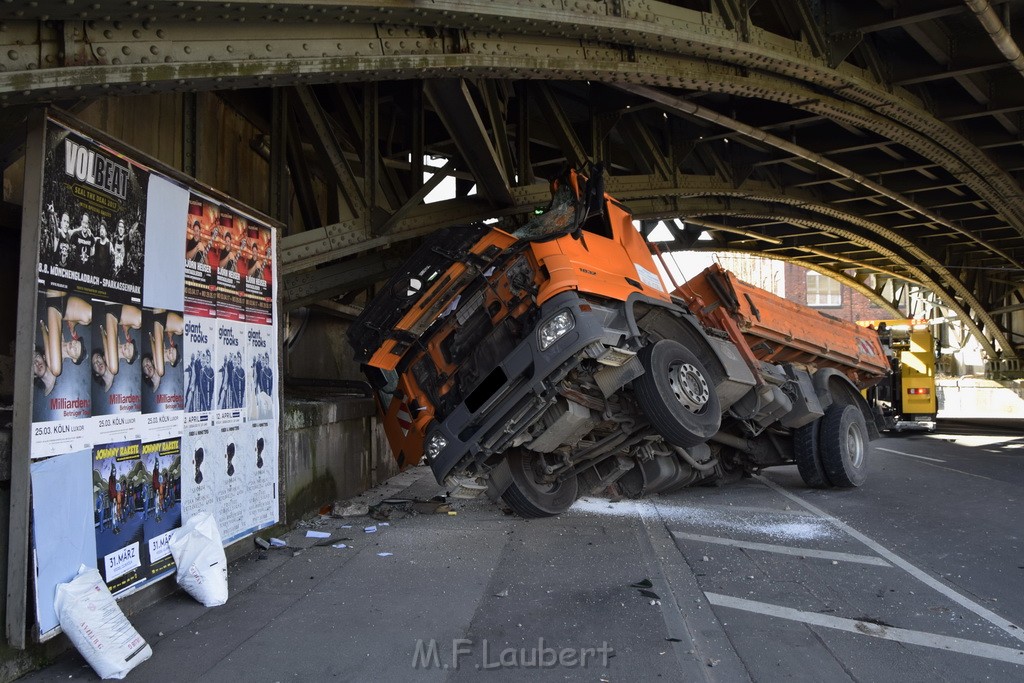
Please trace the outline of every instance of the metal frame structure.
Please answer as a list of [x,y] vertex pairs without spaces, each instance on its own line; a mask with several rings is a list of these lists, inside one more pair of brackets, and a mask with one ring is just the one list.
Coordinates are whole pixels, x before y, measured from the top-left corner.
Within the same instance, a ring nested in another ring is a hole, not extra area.
[[[7,165],[19,156],[26,112],[43,102],[81,105],[97,98],[181,91],[192,119],[183,123],[183,165],[195,161],[195,92],[213,91],[264,134],[253,145],[266,153],[270,177],[265,210],[290,225],[282,244],[285,307],[352,295],[394,267],[403,244],[450,223],[521,215],[544,202],[548,191],[538,180],[554,175],[562,165],[603,159],[611,172],[607,188],[644,220],[668,220],[675,250],[700,246],[753,252],[805,264],[891,305],[902,288],[929,293],[939,314],[955,317],[999,363],[1024,356],[1024,199],[1021,191],[1024,58],[1013,39],[1024,1],[925,0],[500,0],[488,3],[438,2],[219,1],[101,0],[90,3],[0,7],[0,120],[9,134],[0,152]],[[456,179],[457,198],[424,205],[423,198],[445,178]],[[438,169],[423,165],[427,156],[443,159]]]

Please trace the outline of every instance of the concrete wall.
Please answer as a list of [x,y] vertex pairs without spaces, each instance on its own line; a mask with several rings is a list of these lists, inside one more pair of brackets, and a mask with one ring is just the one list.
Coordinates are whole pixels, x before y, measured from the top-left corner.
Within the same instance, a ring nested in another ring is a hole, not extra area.
[[284,521],[293,522],[307,513],[336,500],[349,498],[395,474],[398,470],[382,430],[377,423],[374,404],[370,399],[342,398],[310,400],[292,398],[286,399],[282,424],[282,462],[281,497],[285,504]]
[[937,380],[938,417],[943,418],[1007,418],[1024,419],[1024,379],[1011,382],[1001,382],[979,378],[965,378]]

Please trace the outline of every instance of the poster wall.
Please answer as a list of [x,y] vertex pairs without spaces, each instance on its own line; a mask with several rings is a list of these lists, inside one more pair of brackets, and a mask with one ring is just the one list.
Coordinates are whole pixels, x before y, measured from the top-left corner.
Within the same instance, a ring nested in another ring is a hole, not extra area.
[[[194,182],[52,117],[45,127],[32,374],[31,477],[34,490],[34,555],[36,559],[37,617],[41,640],[57,633],[52,601],[56,584],[69,579],[80,563],[95,564],[114,595],[123,595],[175,572],[167,541],[185,518],[207,511],[215,515],[226,543],[278,521],[278,384],[277,326],[274,286],[275,230],[238,206],[199,188]],[[89,528],[88,542],[76,541],[72,559],[66,556],[68,529]]]

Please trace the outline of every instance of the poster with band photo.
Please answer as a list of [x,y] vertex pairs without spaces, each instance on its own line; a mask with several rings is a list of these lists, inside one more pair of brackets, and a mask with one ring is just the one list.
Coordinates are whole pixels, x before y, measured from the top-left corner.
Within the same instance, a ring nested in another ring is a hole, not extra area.
[[146,208],[146,194],[149,172],[108,148],[63,127],[51,124],[47,128],[42,199],[43,214],[40,225],[39,272],[40,280],[53,289],[81,293],[104,300],[140,305],[142,301]]

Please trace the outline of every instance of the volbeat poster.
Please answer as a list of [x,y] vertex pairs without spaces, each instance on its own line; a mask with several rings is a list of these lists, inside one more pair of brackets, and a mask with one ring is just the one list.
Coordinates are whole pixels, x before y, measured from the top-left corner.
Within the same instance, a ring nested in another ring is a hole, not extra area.
[[147,578],[146,568],[142,565],[144,532],[142,514],[143,487],[147,482],[147,474],[140,456],[140,441],[133,440],[99,445],[93,448],[93,487],[100,519],[96,532],[97,566],[111,592],[116,595],[127,590]]
[[33,387],[31,457],[40,458],[93,447],[95,436],[92,420],[91,373],[88,359],[92,345],[93,306],[89,299],[79,295],[41,287],[37,297],[38,325],[35,329],[35,344],[32,363]]
[[102,145],[51,121],[47,126],[42,195],[43,214],[40,233],[39,278],[50,288],[79,293],[91,298],[140,305],[142,300],[144,241],[146,214],[146,194],[149,172]]
[[267,420],[277,418],[277,404],[276,351],[276,328],[271,326],[248,324],[246,331],[247,376],[246,380],[247,402],[246,415],[249,420]]
[[140,306],[93,300],[92,346],[89,356],[92,378],[91,397],[92,411],[96,441],[106,443],[139,438],[138,424],[141,410],[141,356],[143,351],[140,335],[142,324],[142,312]]
[[184,377],[184,318],[181,312],[143,308],[143,323],[141,368],[141,397],[142,421],[140,432],[144,440],[151,441],[180,435],[185,404]]
[[174,531],[181,526],[181,437],[142,443],[142,463],[148,479],[143,486],[142,515],[143,524],[144,556],[143,566],[147,568],[146,575],[150,578],[158,577],[174,569],[174,562],[169,549],[169,541]]
[[246,408],[247,389],[246,354],[247,350],[246,335],[248,327],[245,323],[217,319],[217,330],[215,390],[216,396],[214,420],[215,424],[232,424],[242,421]]

